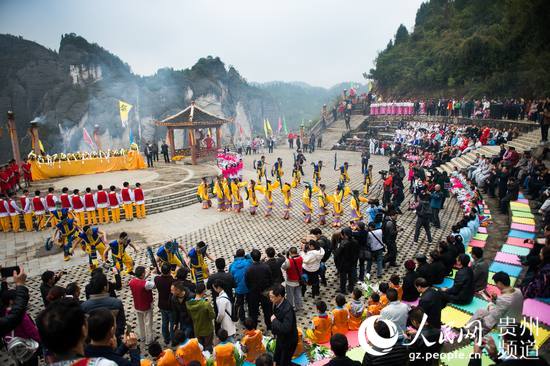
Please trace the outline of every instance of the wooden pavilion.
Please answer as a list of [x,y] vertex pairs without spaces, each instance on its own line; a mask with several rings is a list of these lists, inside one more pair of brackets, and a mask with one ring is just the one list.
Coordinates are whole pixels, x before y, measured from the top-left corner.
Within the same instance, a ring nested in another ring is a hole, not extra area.
[[[174,129],[182,129],[187,130],[188,135],[189,147],[192,164],[195,165],[199,158],[208,156],[215,153],[217,149],[221,148],[222,142],[221,128],[223,124],[229,122],[228,120],[215,116],[196,106],[194,100],[190,106],[172,116],[168,117],[161,121],[155,121],[155,125],[160,126],[164,126],[168,128],[168,143],[171,157],[175,156],[176,152],[174,140]],[[203,129],[215,129],[215,148],[211,149],[201,148],[200,143],[197,138],[198,136],[198,130]]]

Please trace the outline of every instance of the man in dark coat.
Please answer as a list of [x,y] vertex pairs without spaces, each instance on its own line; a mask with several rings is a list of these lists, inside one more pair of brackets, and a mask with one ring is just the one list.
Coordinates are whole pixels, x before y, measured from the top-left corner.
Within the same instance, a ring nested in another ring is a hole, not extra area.
[[343,294],[347,294],[346,289],[346,281],[349,292],[353,291],[356,280],[357,266],[359,251],[359,246],[357,242],[353,237],[353,233],[350,227],[345,227],[341,232],[342,240],[338,248],[334,252],[334,258],[336,266],[339,272],[340,280],[340,292]]
[[169,163],[170,162],[169,155],[169,147],[164,140],[163,143],[161,146],[161,151],[163,155],[165,163]]
[[433,327],[439,329],[441,328],[441,310],[446,306],[442,293],[438,290],[429,286],[428,282],[423,278],[417,278],[414,285],[420,294],[420,299],[418,305],[427,316],[427,322]]
[[447,297],[449,302],[462,305],[466,305],[472,302],[474,291],[473,270],[469,267],[470,257],[464,253],[458,256],[456,265],[459,269],[456,274],[454,281],[453,287],[452,287],[443,291]]
[[277,285],[272,288],[269,295],[271,303],[273,304],[273,315],[271,316],[272,332],[276,340],[276,347],[274,353],[274,361],[277,366],[286,366],[291,365],[291,360],[296,348],[298,341],[297,323],[295,313],[290,303],[285,298],[285,288],[281,285]]
[[233,289],[236,287],[236,282],[231,273],[225,271],[226,263],[224,258],[218,258],[214,261],[218,272],[210,275],[207,282],[207,289],[211,290],[212,294],[214,309],[217,315],[216,297],[217,299],[218,293],[212,288],[212,284],[216,282],[217,280],[221,281],[223,290],[228,297],[230,302],[233,303],[234,301]]
[[260,251],[256,249],[253,249],[250,254],[253,262],[247,270],[245,276],[246,285],[249,289],[248,300],[250,317],[256,321],[258,320],[259,314],[259,308],[261,305],[267,330],[271,330],[271,305],[265,291],[272,285],[272,277],[270,268],[267,264],[260,261],[261,255]]

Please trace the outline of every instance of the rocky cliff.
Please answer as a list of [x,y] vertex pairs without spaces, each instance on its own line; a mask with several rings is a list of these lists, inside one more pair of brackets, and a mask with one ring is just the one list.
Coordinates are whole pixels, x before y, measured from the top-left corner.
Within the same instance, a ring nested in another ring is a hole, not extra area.
[[[103,147],[119,148],[128,146],[130,130],[137,138],[140,125],[142,140],[162,140],[166,134],[166,129],[153,126],[153,121],[162,119],[188,106],[192,100],[210,112],[237,121],[225,127],[224,138],[228,140],[233,135],[239,138],[241,125],[244,134],[263,133],[263,118],[275,121],[281,114],[278,104],[268,92],[251,85],[232,67],[227,67],[219,58],[210,56],[199,60],[193,67],[183,70],[161,69],[153,76],[143,77],[132,73],[130,66],[106,50],[74,34],[67,34],[62,37],[58,53],[33,42],[10,35],[0,35],[0,115],[2,130],[0,138],[0,162],[11,158],[11,147],[5,123],[7,110],[13,110],[15,114],[22,155],[26,155],[30,150],[30,139],[27,132],[30,120],[39,122],[41,139],[48,153],[90,150],[83,141],[83,127],[91,134],[95,125],[99,126],[100,139]],[[134,106],[130,114],[130,128],[124,128],[121,123],[118,108],[118,100],[126,101]],[[176,137],[180,145],[183,139],[181,135]]]

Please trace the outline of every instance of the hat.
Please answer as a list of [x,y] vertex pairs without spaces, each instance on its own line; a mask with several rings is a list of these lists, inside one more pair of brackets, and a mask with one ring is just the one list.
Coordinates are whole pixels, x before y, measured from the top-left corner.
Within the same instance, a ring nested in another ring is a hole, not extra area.
[[417,254],[415,257],[415,259],[422,262],[423,261],[427,261],[427,257],[423,254]]
[[406,269],[411,271],[415,269],[416,265],[414,261],[412,259],[408,259],[410,260],[405,261],[404,266]]

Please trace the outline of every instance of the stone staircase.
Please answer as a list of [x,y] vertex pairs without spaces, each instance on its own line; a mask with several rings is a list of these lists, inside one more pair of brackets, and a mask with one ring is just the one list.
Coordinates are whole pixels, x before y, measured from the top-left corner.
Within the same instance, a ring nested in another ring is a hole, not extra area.
[[[450,174],[456,166],[459,170],[467,167],[473,163],[478,153],[482,155],[491,156],[498,154],[500,149],[498,145],[492,146],[487,145],[475,150],[474,150],[464,155],[454,158],[448,163],[444,164],[437,168],[441,172],[445,171]],[[516,139],[505,144],[507,145],[515,147],[517,152],[522,153],[526,151],[530,151],[538,146],[540,139],[540,131],[536,129],[529,132],[522,134]]]

